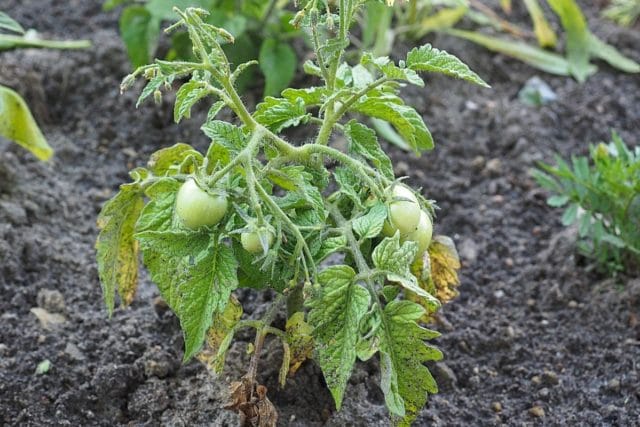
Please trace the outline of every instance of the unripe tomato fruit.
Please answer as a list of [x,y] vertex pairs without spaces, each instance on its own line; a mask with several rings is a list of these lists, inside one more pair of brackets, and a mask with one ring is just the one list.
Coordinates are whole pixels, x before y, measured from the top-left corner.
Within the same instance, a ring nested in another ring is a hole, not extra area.
[[176,199],[176,206],[175,211],[181,223],[188,228],[193,229],[198,229],[204,226],[211,226],[217,224],[224,216],[228,207],[227,198],[223,195],[211,195],[199,187],[193,178],[189,178],[179,189]]
[[[383,227],[383,234],[390,237],[394,235],[397,230],[402,235],[406,235],[416,230],[420,221],[421,209],[417,199],[412,190],[401,184],[395,184],[390,191],[392,201],[389,204],[388,208],[389,215]],[[393,200],[394,199],[404,199],[402,200]]]
[[[249,232],[245,232],[241,234],[241,243],[244,249],[249,252],[253,254],[257,254],[262,253],[264,248],[262,246],[259,235],[257,231],[251,231]],[[267,238],[268,247],[270,247],[273,242],[274,238],[274,234],[270,231],[266,232]]]
[[420,219],[416,230],[406,235],[406,237],[402,240],[406,241],[408,240],[416,242],[418,246],[418,250],[416,255],[416,259],[420,258],[428,248],[432,240],[433,226],[430,216],[425,211],[421,211]]

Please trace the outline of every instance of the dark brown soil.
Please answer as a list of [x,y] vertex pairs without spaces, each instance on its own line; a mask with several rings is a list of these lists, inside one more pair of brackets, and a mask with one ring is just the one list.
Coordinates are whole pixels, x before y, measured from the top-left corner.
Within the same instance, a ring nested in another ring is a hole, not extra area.
[[[605,280],[573,251],[574,235],[561,227],[558,213],[545,205],[545,196],[528,174],[538,160],[551,160],[553,152],[586,154],[589,143],[606,139],[614,128],[632,145],[640,142],[640,76],[622,74],[602,64],[600,72],[581,86],[570,79],[541,75],[559,95],[558,101],[538,109],[518,102],[517,92],[536,71],[521,64],[444,36],[433,43],[459,55],[494,86],[490,91],[446,78],[430,78],[428,89],[406,92],[412,103],[424,114],[438,143],[435,151],[418,159],[391,148],[399,174],[406,175],[430,197],[440,201],[439,231],[455,237],[463,259],[461,296],[443,310],[442,337],[437,342],[445,354],[445,362],[433,366],[442,391],[432,398],[415,425],[640,425],[640,279]],[[182,339],[176,319],[152,304],[156,291],[144,273],[138,297],[130,309],[118,309],[109,321],[103,307],[94,258],[95,218],[101,206],[127,178],[128,169],[143,164],[151,152],[179,141],[188,141],[203,149],[207,141],[198,131],[201,115],[178,127],[172,123],[170,98],[159,108],[150,104],[134,110],[135,90],[120,97],[117,86],[129,69],[117,29],[117,13],[103,13],[98,0],[1,0],[0,9],[51,37],[92,39],[93,49],[75,52],[29,50],[1,53],[0,80],[26,95],[57,155],[50,164],[40,163],[16,146],[0,140],[0,425],[32,426],[51,425],[237,425],[235,415],[220,409],[228,381],[242,375],[248,335],[233,347],[224,376],[214,379],[196,361],[181,367]],[[317,366],[308,362],[283,391],[276,388],[279,351],[273,344],[262,374],[284,425],[376,426],[388,424],[375,361],[357,366],[341,413],[336,413]],[[587,7],[594,32],[640,61],[640,31],[620,29],[599,19],[593,5]],[[64,316],[65,322],[45,328],[30,310],[36,306]],[[260,310],[261,295],[243,294],[247,311]],[[46,358],[52,364],[47,374],[35,375],[36,366]]]

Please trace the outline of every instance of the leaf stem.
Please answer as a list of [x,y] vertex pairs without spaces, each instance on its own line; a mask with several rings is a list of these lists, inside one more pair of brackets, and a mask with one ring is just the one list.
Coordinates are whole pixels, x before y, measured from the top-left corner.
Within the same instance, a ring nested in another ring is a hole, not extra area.
[[315,264],[313,260],[313,256],[303,236],[298,228],[291,220],[273,200],[260,184],[258,183],[256,187],[261,198],[268,206],[271,212],[289,228],[296,238],[304,253],[302,259],[305,269],[305,277],[307,281],[310,281],[309,271],[306,264],[305,255],[307,256],[313,270],[315,270]]

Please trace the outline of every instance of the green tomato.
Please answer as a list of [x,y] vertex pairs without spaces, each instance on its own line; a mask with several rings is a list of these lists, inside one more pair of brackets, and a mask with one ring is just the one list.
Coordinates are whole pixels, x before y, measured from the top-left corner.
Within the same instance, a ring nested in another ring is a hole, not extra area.
[[[388,206],[389,216],[383,227],[383,234],[390,237],[394,235],[397,230],[402,235],[406,235],[415,231],[419,224],[421,213],[421,209],[417,199],[412,190],[401,184],[397,184],[389,191],[391,200]],[[401,200],[393,200],[395,199],[403,199]]]
[[[260,240],[260,236],[258,231],[249,231],[241,234],[241,243],[244,249],[252,254],[256,254],[263,253],[264,248],[263,247]],[[272,231],[267,231],[262,235],[266,235],[267,243],[267,250],[269,246],[270,247],[274,240],[274,235]]]
[[204,226],[211,226],[217,224],[224,217],[228,207],[227,198],[223,195],[211,195],[199,187],[193,178],[189,178],[179,189],[176,199],[176,206],[175,211],[181,223],[188,228],[193,229],[198,229]]
[[420,219],[416,230],[406,235],[406,237],[402,240],[406,241],[408,240],[416,242],[418,246],[418,250],[416,255],[416,259],[420,258],[428,248],[432,240],[433,226],[431,218],[425,211],[421,211]]

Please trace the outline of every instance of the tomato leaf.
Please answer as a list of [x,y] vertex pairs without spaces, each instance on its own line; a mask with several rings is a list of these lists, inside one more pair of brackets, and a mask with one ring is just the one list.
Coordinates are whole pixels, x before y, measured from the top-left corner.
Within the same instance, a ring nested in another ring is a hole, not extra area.
[[198,360],[204,363],[210,370],[216,374],[220,374],[223,370],[226,354],[232,341],[234,334],[234,328],[242,316],[243,312],[242,306],[235,296],[231,295],[224,311],[214,313],[212,325],[207,332],[205,346],[197,355]]
[[343,195],[353,202],[356,207],[361,208],[363,207],[362,198],[360,192],[362,188],[361,182],[351,169],[341,166],[334,169],[334,179],[339,186]]
[[290,84],[295,74],[297,67],[297,57],[290,45],[274,38],[267,38],[262,43],[259,55],[259,66],[265,77],[265,83],[264,96],[273,96],[277,95]]
[[176,197],[178,191],[181,185],[180,181],[170,178],[166,178],[158,181],[145,190],[145,194],[150,200],[144,207],[136,224],[136,232],[153,231],[169,231],[173,225],[173,215]]
[[442,359],[442,353],[434,347],[426,345],[423,341],[438,337],[439,333],[421,327],[415,322],[424,315],[424,309],[415,303],[408,301],[391,301],[382,312],[383,321],[379,330],[380,351],[381,386],[387,406],[394,415],[402,419],[399,424],[408,426],[427,401],[428,394],[437,393],[437,386],[435,380],[423,362]]
[[410,241],[406,241],[401,246],[399,232],[392,237],[388,237],[382,240],[374,250],[372,254],[372,260],[377,269],[385,273],[388,280],[399,284],[404,288],[430,301],[434,304],[439,304],[435,298],[419,286],[417,279],[410,271],[410,267],[416,255],[417,249],[417,243]]
[[207,137],[211,138],[213,144],[220,145],[226,148],[230,153],[235,154],[242,150],[246,144],[246,138],[241,129],[233,124],[222,121],[214,120],[207,123],[201,127],[201,129]]
[[204,157],[190,145],[182,143],[177,143],[170,147],[158,150],[152,154],[147,164],[147,166],[152,173],[157,176],[172,175],[178,172],[176,168],[182,164],[189,156],[193,156],[200,164]]
[[313,335],[313,329],[305,320],[305,314],[302,312],[296,312],[286,321],[286,341],[288,344],[291,352],[291,356],[289,361],[288,370],[289,375],[294,375],[304,361],[311,357],[314,349]]
[[385,152],[381,148],[375,133],[376,132],[364,125],[353,120],[344,125],[344,134],[349,143],[348,149],[350,153],[359,155],[370,161],[376,169],[388,178],[392,180],[394,176],[393,166],[391,161]]
[[359,112],[368,116],[384,120],[392,124],[398,132],[415,152],[419,153],[433,148],[433,139],[421,116],[412,107],[405,105],[401,98],[394,94],[387,92],[383,92],[376,90],[372,90],[368,94],[353,105],[352,110]]
[[293,102],[283,98],[266,97],[264,101],[257,105],[254,117],[256,121],[274,132],[279,132],[283,129],[297,126],[302,123],[306,123],[310,115],[306,110],[304,103],[300,98]]
[[152,280],[157,283],[163,297],[179,318],[185,339],[185,352],[183,361],[187,361],[201,349],[207,331],[213,322],[213,314],[223,312],[228,302],[231,291],[238,287],[237,270],[238,265],[231,248],[214,236],[207,233],[200,233],[177,231],[145,231],[135,235],[140,242],[144,262],[151,275]]
[[192,107],[200,100],[210,94],[209,90],[204,86],[202,82],[192,80],[182,85],[176,94],[176,100],[174,106],[174,121],[178,124],[182,118],[190,118]]
[[412,84],[420,87],[424,87],[424,82],[417,72],[410,68],[402,67],[406,64],[402,63],[401,67],[398,66],[387,56],[374,58],[372,54],[368,53],[364,53],[361,59],[362,66],[372,66],[386,77],[393,80],[405,81]]
[[117,289],[124,305],[130,304],[135,294],[137,286],[138,264],[138,243],[134,238],[134,231],[136,222],[144,205],[142,195],[137,185],[126,184],[121,186],[120,191],[104,205],[99,215],[97,222],[100,231],[96,243],[98,270],[105,304],[110,316],[114,309],[115,293]]
[[465,64],[455,56],[446,52],[433,47],[429,44],[426,45],[413,49],[408,53],[406,63],[407,68],[416,71],[424,71],[443,74],[465,80],[479,85],[485,87],[490,86],[483,80]]
[[296,105],[298,99],[301,99],[306,106],[317,106],[322,105],[325,99],[328,94],[328,90],[323,87],[313,87],[309,88],[294,89],[290,88],[286,89],[282,92],[282,96]]
[[363,239],[369,239],[379,235],[382,230],[385,221],[387,217],[387,211],[386,206],[382,203],[377,203],[364,215],[354,219],[352,223],[353,230]]
[[344,265],[328,267],[318,275],[318,285],[317,294],[312,297],[308,304],[311,310],[307,319],[314,329],[313,335],[316,342],[316,358],[323,372],[328,387],[335,401],[337,409],[341,407],[343,396],[356,359],[356,348],[359,338],[359,324],[366,313],[370,303],[370,295],[364,288],[354,283],[355,273],[351,267]]
[[316,253],[317,262],[320,262],[327,258],[330,255],[334,253],[342,250],[347,247],[347,240],[345,236],[337,236],[339,237],[334,237],[323,239],[321,247],[317,255]]

